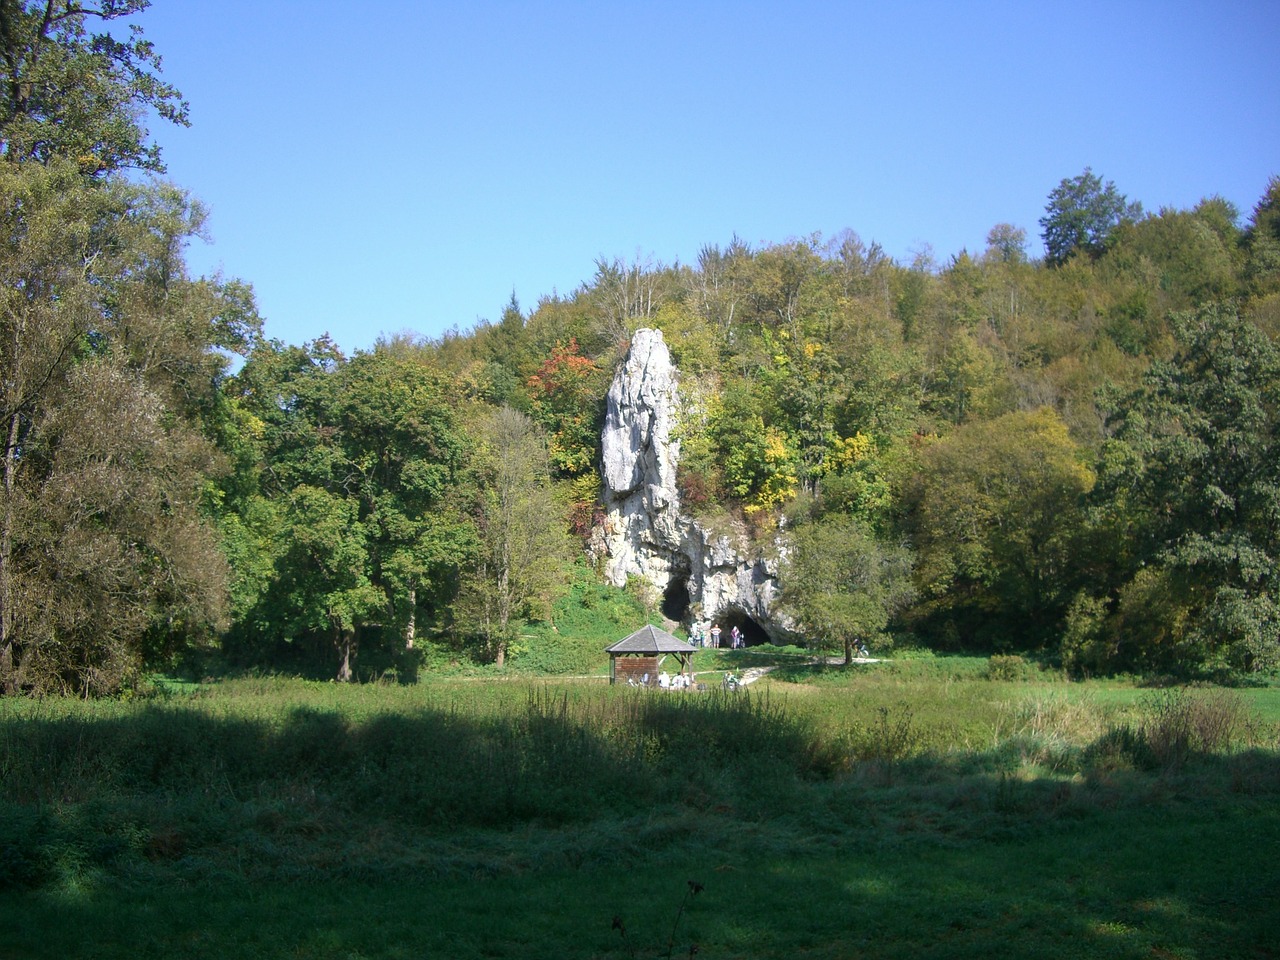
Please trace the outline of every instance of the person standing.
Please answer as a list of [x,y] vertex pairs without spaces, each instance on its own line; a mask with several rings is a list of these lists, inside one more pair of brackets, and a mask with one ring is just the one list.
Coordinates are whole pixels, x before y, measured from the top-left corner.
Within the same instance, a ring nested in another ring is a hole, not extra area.
[[716,622],[712,627],[710,632],[711,638],[711,646],[714,648],[719,648],[720,646],[721,629]]
[[737,625],[735,625],[731,631],[731,649],[739,649],[743,646],[742,635]]

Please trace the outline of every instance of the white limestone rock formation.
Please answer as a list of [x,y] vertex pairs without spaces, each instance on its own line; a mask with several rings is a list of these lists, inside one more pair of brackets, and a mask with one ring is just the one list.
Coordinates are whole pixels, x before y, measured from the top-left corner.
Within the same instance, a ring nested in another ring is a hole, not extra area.
[[772,638],[782,639],[792,625],[774,609],[777,595],[776,564],[754,553],[745,535],[715,534],[682,513],[677,477],[680,448],[677,428],[681,407],[677,373],[660,330],[644,329],[635,332],[628,356],[616,372],[608,394],[606,418],[602,438],[605,520],[592,539],[609,581],[623,587],[630,577],[638,577],[667,599],[688,595],[677,617],[687,623],[747,616]]

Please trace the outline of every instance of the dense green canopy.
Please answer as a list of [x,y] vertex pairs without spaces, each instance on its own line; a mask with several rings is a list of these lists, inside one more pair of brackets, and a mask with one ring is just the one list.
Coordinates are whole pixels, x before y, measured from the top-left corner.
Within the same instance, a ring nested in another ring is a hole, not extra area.
[[850,230],[762,244],[707,244],[692,265],[600,258],[590,283],[524,311],[513,296],[497,321],[430,341],[397,336],[349,357],[325,337],[301,345],[262,341],[251,288],[242,281],[189,276],[183,247],[203,224],[201,206],[174,185],[120,173],[163,168],[143,122],[150,115],[183,124],[187,109],[140,32],[121,42],[104,26],[145,9],[145,0],[93,4],[2,0],[0,23],[0,403],[5,439],[0,507],[0,684],[6,690],[115,690],[200,648],[234,662],[358,676],[362,666],[412,675],[428,646],[458,658],[506,662],[530,622],[548,620],[599,515],[598,447],[606,386],[635,329],[661,327],[683,376],[679,480],[683,508],[783,559],[783,597],[802,634],[843,645],[872,634],[941,647],[1036,652],[1075,670],[1271,670],[1280,658],[1277,396],[1280,315],[1280,178],[1271,179],[1249,219],[1213,193],[1191,208],[1149,214],[1089,169],[1051,188],[1042,221],[1045,257],[1028,250],[1023,226],[996,223],[983,250],[897,262]]

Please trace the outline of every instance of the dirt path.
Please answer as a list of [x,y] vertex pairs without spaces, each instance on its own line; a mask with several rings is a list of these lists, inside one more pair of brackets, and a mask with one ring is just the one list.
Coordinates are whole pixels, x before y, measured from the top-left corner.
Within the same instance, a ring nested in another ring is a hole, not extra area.
[[[743,671],[739,679],[739,684],[743,686],[753,683],[779,667],[777,665],[761,667],[749,667]],[[884,662],[880,659],[868,657],[854,657],[852,663],[873,663]],[[844,657],[827,657],[826,664],[834,666],[844,665]]]

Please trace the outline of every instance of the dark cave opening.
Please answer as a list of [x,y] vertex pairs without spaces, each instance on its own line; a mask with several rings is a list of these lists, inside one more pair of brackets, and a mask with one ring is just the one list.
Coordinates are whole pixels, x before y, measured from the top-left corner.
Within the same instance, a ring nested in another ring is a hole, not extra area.
[[721,629],[721,648],[730,648],[733,627],[737,626],[744,640],[744,646],[754,646],[772,642],[770,636],[758,623],[742,610],[734,608],[722,610],[716,621]]
[[687,574],[681,574],[672,578],[664,591],[661,606],[661,612],[667,619],[679,623],[683,622],[688,614],[691,599],[688,587],[688,579]]

